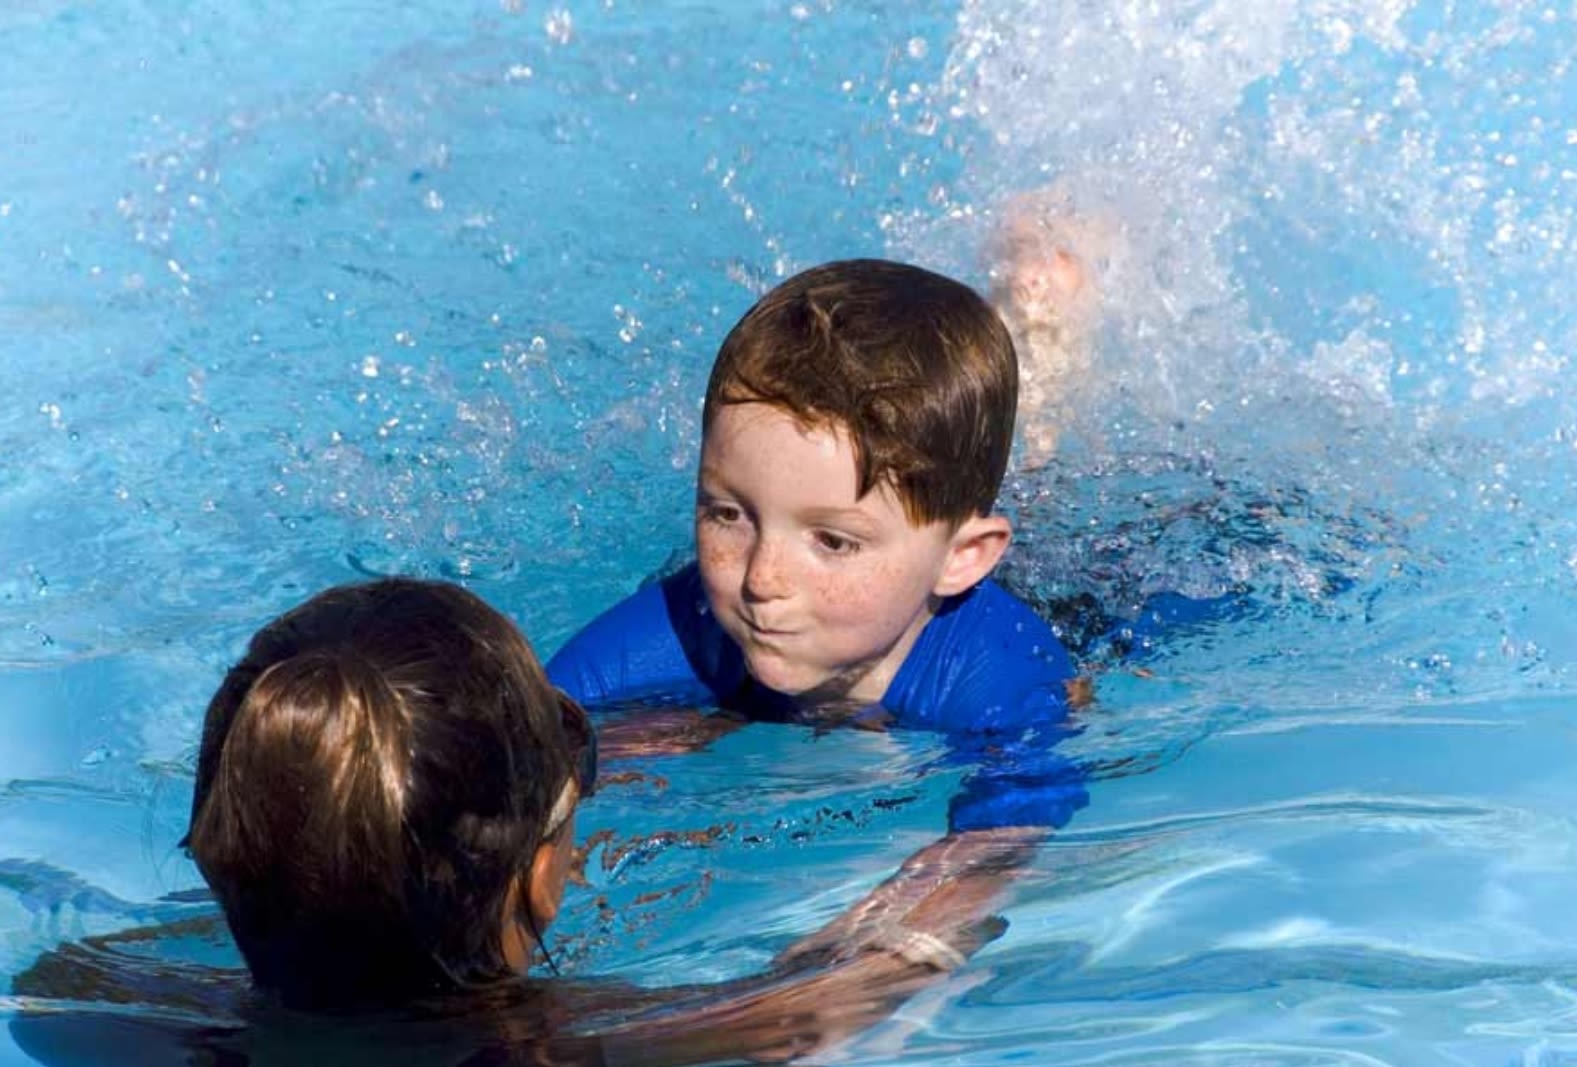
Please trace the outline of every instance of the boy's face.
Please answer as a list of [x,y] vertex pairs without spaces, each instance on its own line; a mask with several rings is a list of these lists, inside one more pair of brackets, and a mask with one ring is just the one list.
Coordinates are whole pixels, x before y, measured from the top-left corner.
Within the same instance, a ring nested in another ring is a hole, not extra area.
[[722,628],[742,649],[750,674],[765,686],[808,702],[879,701],[942,596],[955,590],[948,587],[957,534],[944,522],[912,526],[892,488],[884,484],[858,498],[855,454],[846,432],[828,427],[803,429],[790,415],[763,402],[721,405],[704,437],[699,477],[696,526],[700,573],[709,603]]

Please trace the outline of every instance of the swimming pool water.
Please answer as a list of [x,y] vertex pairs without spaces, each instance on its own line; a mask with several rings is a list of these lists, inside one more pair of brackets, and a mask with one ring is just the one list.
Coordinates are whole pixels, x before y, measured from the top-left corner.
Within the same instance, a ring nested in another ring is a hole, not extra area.
[[[10,977],[56,940],[204,911],[165,897],[199,884],[178,850],[201,707],[257,624],[323,584],[396,571],[461,578],[520,621],[543,652],[687,546],[689,481],[704,374],[723,331],[776,278],[823,259],[864,253],[913,258],[984,284],[980,248],[1006,197],[1055,180],[1116,235],[1099,267],[1106,308],[1098,354],[1056,463],[1012,476],[1002,502],[1021,530],[1008,578],[1047,602],[1084,594],[1119,617],[1156,591],[1243,598],[1239,616],[1160,637],[1137,671],[1113,665],[1073,752],[1095,769],[1091,800],[1007,900],[1008,936],[842,1054],[858,1063],[1558,1064],[1577,1058],[1573,694],[1577,533],[1572,221],[1577,198],[1577,10],[1544,4],[1340,0],[854,4],[834,2],[288,3],[201,12],[164,0],[26,0],[0,11],[0,774],[0,974]],[[827,736],[757,725],[649,784],[595,798],[581,831],[613,830],[557,933],[573,970],[671,982],[746,972],[863,890],[942,828],[950,778],[927,737]]]

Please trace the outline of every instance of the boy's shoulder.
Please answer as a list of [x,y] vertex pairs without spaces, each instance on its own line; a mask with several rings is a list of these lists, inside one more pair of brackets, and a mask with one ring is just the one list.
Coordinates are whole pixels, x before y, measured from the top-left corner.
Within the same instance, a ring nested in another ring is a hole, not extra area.
[[579,702],[592,706],[626,702],[720,704],[742,684],[744,671],[742,657],[714,621],[707,607],[696,564],[691,563],[649,583],[584,626],[551,658],[546,669],[550,681]]
[[1051,628],[1033,609],[989,578],[966,593],[950,599],[924,629],[889,688],[883,705],[904,724],[958,732],[1014,731],[1063,719],[1067,711],[1066,683],[1077,675],[1071,656]]

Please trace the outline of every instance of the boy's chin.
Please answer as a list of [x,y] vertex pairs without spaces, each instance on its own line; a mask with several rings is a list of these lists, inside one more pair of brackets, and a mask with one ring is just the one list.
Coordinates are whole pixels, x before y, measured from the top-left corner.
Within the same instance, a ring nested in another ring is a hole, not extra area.
[[874,701],[861,701],[852,694],[855,679],[822,668],[791,662],[769,652],[745,650],[745,663],[750,676],[760,685],[804,705],[839,705],[853,703],[873,703]]
[[773,650],[742,645],[746,668],[752,679],[769,689],[786,696],[798,699],[812,693],[829,682],[826,672],[795,660]]
[[751,677],[758,683],[778,693],[791,697],[798,698],[812,691],[827,680],[819,673],[785,660],[773,653],[747,650],[745,654],[746,667]]

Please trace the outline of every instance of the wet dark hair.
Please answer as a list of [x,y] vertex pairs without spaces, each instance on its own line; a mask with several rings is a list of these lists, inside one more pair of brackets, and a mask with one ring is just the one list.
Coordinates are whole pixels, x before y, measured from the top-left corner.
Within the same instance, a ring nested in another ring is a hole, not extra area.
[[509,620],[458,585],[405,579],[331,588],[267,625],[254,636],[244,658],[230,670],[206,711],[187,848],[218,898],[256,984],[296,1007],[331,1007],[386,1002],[487,982],[510,974],[500,943],[500,921],[511,882],[526,869],[550,828],[543,825],[573,768],[559,700],[527,642]]
[[750,309],[725,339],[712,369],[702,417],[706,429],[723,405],[759,402],[781,409],[806,426],[828,426],[848,432],[856,455],[859,495],[890,483],[916,526],[939,520],[954,524],[991,511],[1009,460],[1017,401],[1018,369],[1012,340],[1002,320],[980,295],[958,281],[914,266],[882,260],[848,260],[814,267],[779,284]]

